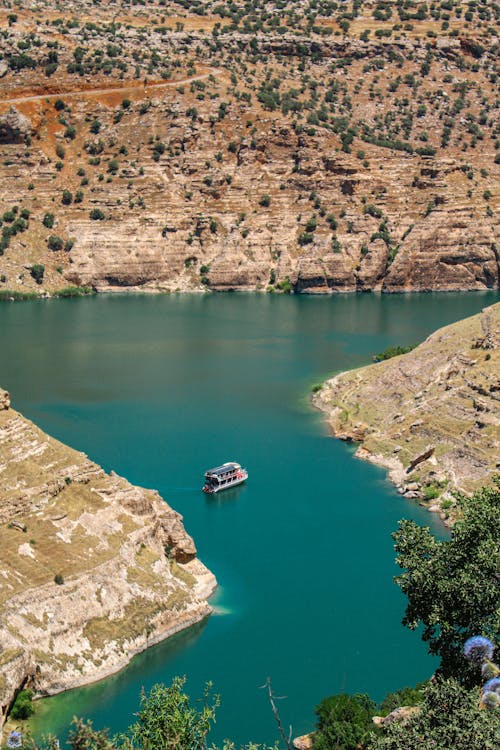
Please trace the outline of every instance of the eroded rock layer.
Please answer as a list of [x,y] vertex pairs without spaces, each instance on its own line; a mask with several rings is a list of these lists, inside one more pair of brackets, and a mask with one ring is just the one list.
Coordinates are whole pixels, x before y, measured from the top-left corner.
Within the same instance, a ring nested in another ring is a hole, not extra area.
[[16,13],[0,10],[0,145],[3,151],[0,166],[0,293],[53,293],[69,285],[106,291],[261,290],[313,293],[378,290],[387,292],[499,288],[498,224],[500,145],[498,126],[496,4],[445,7],[372,2],[324,3],[271,0],[257,6],[239,2],[226,5],[204,0],[192,6],[170,0],[134,4],[67,0],[64,14],[46,0],[26,0]]
[[104,677],[122,668],[136,653],[207,616],[211,610],[206,600],[217,584],[213,576],[196,557],[196,546],[184,529],[181,516],[170,508],[156,492],[133,486],[114,473],[108,474],[84,455],[51,438],[10,407],[8,394],[0,391],[0,727],[17,690],[26,683],[40,695],[50,694]]

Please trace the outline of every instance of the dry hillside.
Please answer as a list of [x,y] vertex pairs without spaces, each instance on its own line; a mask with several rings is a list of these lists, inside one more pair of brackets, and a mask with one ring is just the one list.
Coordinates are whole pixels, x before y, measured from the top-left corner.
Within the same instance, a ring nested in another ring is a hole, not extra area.
[[413,351],[369,366],[341,374],[328,381],[314,397],[314,404],[325,412],[334,435],[343,439],[360,441],[357,456],[387,467],[400,492],[409,498],[423,498],[432,510],[438,511],[446,519],[455,513],[453,490],[472,491],[488,483],[495,472],[500,474],[500,302],[472,317],[438,330]]
[[490,0],[380,1],[280,0],[221,3],[216,0],[99,0],[69,0],[63,4],[39,0],[17,0],[0,10],[0,294],[53,292],[72,285],[103,289],[252,289],[315,292],[380,289],[387,291],[499,287],[498,176],[500,160],[498,77],[498,4]]
[[181,516],[170,508],[155,492],[136,487],[114,474],[109,475],[85,456],[50,437],[10,407],[8,394],[0,389],[0,481],[2,489],[0,508],[0,730],[15,693],[26,684],[42,696],[99,679],[122,668],[136,653],[207,616],[211,611],[206,601],[216,584],[213,576],[196,557],[195,545],[184,529]]

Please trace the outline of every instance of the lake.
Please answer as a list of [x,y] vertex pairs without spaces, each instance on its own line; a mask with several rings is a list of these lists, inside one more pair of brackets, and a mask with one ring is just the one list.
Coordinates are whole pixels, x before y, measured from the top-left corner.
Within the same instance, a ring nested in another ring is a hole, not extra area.
[[[212,600],[216,613],[205,622],[138,656],[128,668],[106,681],[41,702],[33,730],[63,734],[75,713],[117,732],[130,724],[141,688],[185,674],[187,692],[197,698],[209,679],[223,700],[212,739],[232,738],[236,743],[275,741],[277,731],[263,686],[268,675],[277,694],[283,722],[296,736],[313,728],[315,705],[325,696],[339,692],[367,692],[378,701],[389,691],[428,677],[435,667],[418,635],[400,626],[405,601],[392,579],[396,572],[391,535],[401,517],[412,518],[443,534],[438,519],[398,495],[382,470],[353,458],[354,448],[329,437],[321,416],[310,408],[311,387],[333,373],[368,363],[372,355],[390,345],[419,343],[436,328],[474,313],[499,299],[498,292],[451,294],[301,296],[245,295],[100,296],[90,299],[35,301],[0,305],[0,385],[11,391],[14,406],[51,434],[137,484],[156,489],[184,518],[187,531],[194,536],[200,557],[216,575],[220,585]],[[211,498],[200,492],[205,469],[228,460],[240,461],[250,471],[247,484]]]

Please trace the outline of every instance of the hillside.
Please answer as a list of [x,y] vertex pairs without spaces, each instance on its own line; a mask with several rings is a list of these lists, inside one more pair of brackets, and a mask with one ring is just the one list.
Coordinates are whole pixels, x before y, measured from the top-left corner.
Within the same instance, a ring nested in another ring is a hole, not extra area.
[[325,293],[358,290],[404,291],[497,288],[499,282],[498,223],[500,143],[498,128],[498,5],[484,0],[467,3],[445,0],[430,3],[309,0],[284,0],[220,3],[215,0],[130,2],[70,0],[60,7],[45,0],[22,0],[0,12],[0,292],[46,293],[76,284],[103,290],[206,290],[254,289]]
[[85,456],[51,438],[10,407],[9,395],[0,389],[0,613],[0,729],[14,695],[22,685],[28,685],[39,695],[51,694],[110,675],[128,663],[134,654],[207,616],[211,610],[206,601],[216,584],[214,577],[197,558],[193,540],[185,533],[181,516],[170,508],[156,492],[133,486],[113,472],[109,475]]
[[458,490],[469,492],[488,483],[494,473],[500,471],[500,303],[484,309],[480,314],[438,330],[412,352],[356,370],[340,374],[325,383],[313,399],[316,406],[325,412],[333,434],[341,439],[360,441],[356,456],[387,467],[400,492],[407,498],[422,498],[432,510],[440,512],[443,518],[453,517],[455,501],[449,491]]

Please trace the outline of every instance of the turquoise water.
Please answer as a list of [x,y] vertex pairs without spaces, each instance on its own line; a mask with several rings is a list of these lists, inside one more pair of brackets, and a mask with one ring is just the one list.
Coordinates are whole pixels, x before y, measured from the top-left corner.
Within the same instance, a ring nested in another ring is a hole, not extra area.
[[[130,722],[141,688],[186,673],[188,693],[198,697],[209,679],[223,698],[213,740],[271,742],[278,735],[262,684],[269,675],[276,693],[287,697],[278,704],[285,724],[297,735],[312,728],[314,706],[322,697],[339,691],[368,692],[378,700],[388,691],[427,677],[434,667],[417,635],[400,626],[405,601],[391,580],[396,571],[390,534],[404,515],[443,531],[434,517],[398,496],[380,469],[351,458],[354,449],[328,437],[320,416],[308,406],[310,387],[336,371],[359,366],[388,345],[418,343],[437,327],[474,313],[500,298],[498,293],[489,293],[405,296],[348,295],[329,298],[244,295],[98,297],[86,300],[52,300],[0,305],[0,384],[12,392],[14,406],[50,433],[137,484],[156,488],[185,518],[186,529],[195,537],[201,559],[216,573],[220,586],[212,601],[217,611],[209,620],[137,657],[129,667],[107,681],[42,702],[35,730],[62,734],[73,714],[92,718],[97,726],[120,730]],[[230,458],[242,462],[250,472],[249,483],[210,500],[200,492],[204,469]]]

